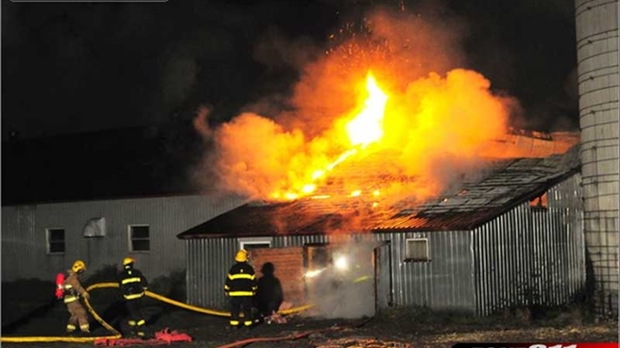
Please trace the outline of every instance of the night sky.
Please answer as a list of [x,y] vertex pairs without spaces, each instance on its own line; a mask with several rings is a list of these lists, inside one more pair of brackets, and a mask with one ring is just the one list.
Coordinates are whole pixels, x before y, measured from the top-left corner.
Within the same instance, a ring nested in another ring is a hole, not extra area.
[[525,118],[517,125],[527,128],[550,131],[576,128],[578,123],[575,74],[576,60],[573,0],[531,0],[509,1],[484,0],[422,1],[335,1],[331,0],[281,1],[234,1],[170,0],[166,3],[22,3],[2,2],[2,136],[4,141],[11,132],[23,138],[136,126],[161,126],[170,123],[189,124],[200,105],[209,105],[212,110],[209,121],[213,126],[230,119],[246,106],[273,94],[285,95],[299,78],[299,68],[329,46],[328,37],[346,23],[361,18],[365,10],[380,5],[397,8],[403,3],[407,11],[438,19],[449,18],[462,23],[462,49],[466,54],[465,67],[479,71],[492,82],[492,90],[517,97],[523,107]]

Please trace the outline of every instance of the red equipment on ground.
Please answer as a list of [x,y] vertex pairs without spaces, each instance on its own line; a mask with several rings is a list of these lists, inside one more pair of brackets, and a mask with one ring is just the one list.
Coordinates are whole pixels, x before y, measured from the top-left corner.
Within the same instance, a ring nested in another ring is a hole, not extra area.
[[133,338],[117,338],[119,339],[102,338],[95,340],[94,344],[104,346],[117,346],[140,345],[146,345],[150,346],[155,345],[168,345],[174,342],[190,342],[193,340],[189,335],[175,331],[170,331],[167,327],[161,331],[156,332],[153,338],[149,339]]
[[188,335],[184,333],[180,333],[176,331],[171,331],[170,332],[168,328],[165,328],[164,330],[156,332],[155,335],[155,339],[159,341],[164,341],[168,343],[175,342],[191,342],[192,338]]

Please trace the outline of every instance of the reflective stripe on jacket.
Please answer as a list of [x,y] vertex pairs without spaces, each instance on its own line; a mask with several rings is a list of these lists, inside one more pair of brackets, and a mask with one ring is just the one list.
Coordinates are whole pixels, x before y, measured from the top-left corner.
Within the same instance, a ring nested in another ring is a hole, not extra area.
[[146,288],[148,287],[148,283],[146,279],[139,270],[130,267],[125,269],[119,274],[118,278],[119,286],[123,295],[126,300],[131,300],[140,298],[144,296]]
[[238,262],[232,266],[225,281],[224,288],[228,296],[236,297],[241,296],[254,296],[257,288],[255,273],[253,267],[246,262]]
[[81,285],[76,274],[69,270],[68,274],[69,274],[65,281],[63,285],[64,289],[64,293],[63,302],[66,303],[70,303],[78,300],[80,296],[84,294],[86,291]]

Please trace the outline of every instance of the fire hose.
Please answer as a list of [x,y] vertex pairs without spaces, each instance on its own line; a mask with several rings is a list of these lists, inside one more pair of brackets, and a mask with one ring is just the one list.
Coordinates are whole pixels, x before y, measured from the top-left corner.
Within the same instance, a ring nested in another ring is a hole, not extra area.
[[228,344],[216,347],[219,348],[227,348],[242,347],[248,344],[258,342],[272,342],[288,340],[296,340],[310,335],[316,333],[328,331],[337,331],[343,328],[338,327],[334,327],[334,328],[311,330],[298,333],[291,334],[286,336],[274,337],[266,337],[250,338],[238,341]]
[[[0,342],[22,343],[43,342],[65,342],[82,343],[93,342],[99,340],[113,340],[122,338],[122,334],[107,323],[95,312],[88,299],[84,298],[84,302],[89,312],[93,317],[98,322],[105,328],[113,334],[106,336],[79,337],[57,336],[42,336],[20,337],[8,337],[4,336],[0,337]],[[144,295],[166,303],[186,309],[205,314],[224,317],[230,317],[230,312],[221,311],[199,307],[191,305],[171,299],[147,290]],[[119,288],[119,283],[109,282],[107,283],[98,283],[87,287],[86,291],[90,292],[91,290],[105,288]],[[306,310],[314,306],[310,304],[277,312],[283,315],[292,314]]]
[[302,332],[296,333],[291,334],[286,336],[272,337],[258,337],[245,339],[220,346],[216,348],[229,348],[242,347],[248,344],[258,342],[272,342],[288,340],[296,340],[308,336],[312,334],[330,331],[337,331],[349,328],[350,329],[358,328],[363,326],[374,318],[371,317],[358,324],[349,327],[339,326],[335,326],[328,328],[310,330]]
[[80,343],[93,342],[98,339],[120,339],[123,335],[103,320],[95,311],[92,307],[88,299],[84,298],[84,302],[89,312],[93,317],[98,322],[109,331],[114,334],[109,336],[87,337],[78,337],[56,336],[42,336],[20,337],[8,337],[4,336],[0,337],[0,342],[22,343],[43,342],[67,342]]
[[[221,311],[204,308],[191,305],[171,299],[165,297],[147,290],[145,293],[147,296],[161,301],[170,304],[183,308],[201,313],[213,315],[217,316],[228,317],[230,316],[230,312]],[[285,310],[277,312],[280,314],[285,315],[296,313],[303,311],[310,308],[315,305],[310,304],[298,307]],[[118,283],[109,282],[107,283],[102,283],[94,284],[88,287],[87,292],[93,289],[104,288],[117,288],[119,287]]]

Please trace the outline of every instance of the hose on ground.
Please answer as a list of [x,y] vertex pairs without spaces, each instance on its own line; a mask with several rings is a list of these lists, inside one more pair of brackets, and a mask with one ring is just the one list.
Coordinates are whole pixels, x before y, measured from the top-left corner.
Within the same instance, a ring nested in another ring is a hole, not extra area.
[[[230,317],[230,312],[215,310],[191,305],[171,299],[165,297],[147,290],[144,295],[166,303],[186,309],[206,314],[217,316],[226,317]],[[311,304],[301,306],[277,312],[282,315],[287,315],[303,311],[315,306]],[[119,287],[118,283],[110,282],[106,283],[98,283],[90,286],[85,290],[90,291],[93,289],[104,288],[117,288]]]
[[[271,342],[289,340],[296,340],[310,335],[314,333],[324,332],[329,331],[335,331],[342,330],[348,327],[344,327],[336,326],[324,329],[320,329],[310,330],[285,336],[273,337],[264,337],[250,338],[234,342],[216,347],[219,348],[227,348],[242,347],[248,344],[258,342]],[[374,318],[371,317],[356,325],[351,326],[347,328],[359,328],[363,326]]]
[[[57,336],[39,336],[17,337],[4,336],[0,337],[0,342],[21,343],[44,342],[65,342],[82,343],[93,342],[99,339],[118,339],[122,337],[121,333],[115,329],[101,318],[92,307],[88,299],[84,298],[84,303],[92,317],[105,328],[113,334],[111,336],[83,337]],[[186,309],[206,314],[224,317],[230,317],[230,312],[221,311],[204,308],[186,304],[160,295],[147,290],[144,295],[166,303]],[[96,289],[107,288],[118,288],[119,284],[111,281],[106,283],[96,283],[86,288],[87,293]],[[284,315],[300,312],[315,306],[310,304],[277,312]]]
[[93,342],[98,339],[118,339],[122,337],[121,333],[119,332],[102,319],[96,312],[91,305],[88,299],[84,298],[84,303],[93,318],[114,335],[109,336],[69,337],[71,336],[41,336],[19,337],[8,337],[4,336],[0,337],[0,342],[22,343],[43,342],[59,342],[82,343]]
[[242,347],[248,344],[258,342],[271,342],[289,340],[296,340],[307,336],[312,334],[327,331],[333,331],[341,329],[339,328],[330,328],[328,329],[323,329],[311,330],[280,337],[262,337],[250,338],[219,346],[216,348],[227,348]]

